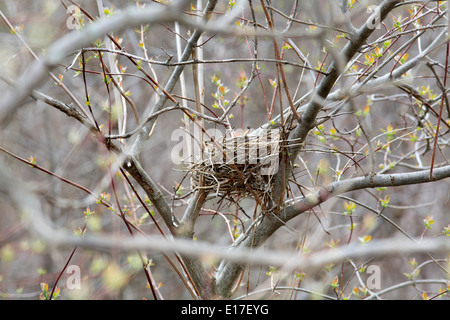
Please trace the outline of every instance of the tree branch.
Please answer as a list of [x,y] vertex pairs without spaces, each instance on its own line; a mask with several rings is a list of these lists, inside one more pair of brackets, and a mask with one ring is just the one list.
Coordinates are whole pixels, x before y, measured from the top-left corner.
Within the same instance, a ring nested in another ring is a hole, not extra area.
[[[339,247],[335,250],[296,256],[289,252],[283,252],[259,249],[242,248],[230,250],[223,250],[223,246],[199,241],[194,246],[191,240],[181,239],[170,239],[160,236],[149,236],[142,233],[137,233],[133,236],[125,236],[121,237],[105,235],[85,234],[81,236],[74,235],[72,230],[67,231],[59,226],[55,225],[44,216],[42,209],[41,202],[34,190],[30,188],[27,184],[13,176],[5,167],[0,167],[0,192],[6,194],[11,200],[13,205],[22,213],[31,230],[44,240],[55,246],[77,246],[99,250],[114,250],[119,249],[125,252],[131,252],[148,250],[152,251],[170,253],[182,252],[187,257],[212,257],[221,258],[232,263],[247,263],[251,265],[267,265],[282,266],[293,269],[301,267],[305,271],[312,271],[327,264],[340,262],[344,259],[371,256],[378,256],[395,255],[399,253],[408,253],[432,251],[440,251],[447,252],[450,248],[450,242],[446,239],[424,239],[419,243],[410,239],[396,239],[396,245],[392,245],[392,239],[375,240],[364,246],[357,244],[351,244],[347,246]],[[410,183],[426,182],[430,172],[426,170],[416,175],[405,177],[402,181]],[[450,165],[434,171],[438,176],[444,178],[445,174],[450,175]],[[380,182],[391,180],[383,175]],[[364,183],[357,183],[358,186],[363,187]]]
[[142,167],[139,162],[136,158],[129,156],[125,161],[123,166],[125,170],[127,170],[143,189],[151,201],[155,206],[162,217],[166,225],[170,230],[174,234],[176,234],[176,228],[179,224],[175,216],[173,216],[172,211],[169,205],[165,199],[162,193],[156,184]]
[[[150,131],[153,125],[157,118],[152,118],[152,120],[146,121],[146,125],[142,128],[130,150],[130,154],[136,157],[138,157],[142,150],[144,143],[148,140]],[[200,38],[202,31],[198,29],[195,29],[186,46],[181,57],[180,62],[186,61],[190,58],[199,38]],[[178,65],[172,73],[164,89],[166,92],[171,93],[175,87],[185,66],[186,65]],[[153,107],[148,117],[152,117],[153,114],[161,110],[164,106],[168,99],[168,96],[160,96],[159,99]],[[214,8],[218,0],[210,0],[207,5],[204,11],[205,18],[208,19],[210,14]]]
[[72,31],[56,41],[50,46],[46,55],[39,61],[35,61],[20,77],[16,82],[21,84],[20,88],[11,91],[7,93],[0,103],[0,108],[3,114],[0,118],[0,124],[3,125],[30,94],[33,90],[39,86],[47,75],[49,71],[59,64],[67,55],[81,47],[88,46],[91,42],[104,35],[113,32],[119,32],[129,27],[137,26],[141,24],[149,24],[169,22],[179,19],[181,15],[179,9],[175,7],[163,7],[159,5],[151,5],[144,9],[138,10],[131,6],[119,14],[109,17],[108,19],[87,25],[85,29],[80,32],[79,30]]
[[[339,76],[341,71],[339,66],[347,64],[356,52],[358,52],[375,29],[372,22],[374,18],[380,18],[381,22],[388,14],[400,1],[398,0],[384,0],[377,8],[374,13],[363,26],[358,29],[351,37],[351,39],[332,63],[327,71],[327,75],[320,82],[310,101],[304,109],[297,126],[292,134],[289,152],[291,154],[290,161],[285,162],[283,170],[279,170],[275,178],[275,183],[273,193],[274,203],[282,203],[281,198],[284,194],[283,189],[287,184],[288,178],[291,172],[291,166],[300,151],[308,133],[314,127],[316,118],[323,106],[324,102]],[[264,219],[256,228],[249,238],[242,242],[241,246],[248,247],[258,247],[279,228],[281,227],[292,212],[292,210],[281,210],[280,217],[269,214]],[[224,296],[228,296],[235,281],[243,267],[240,265],[227,264],[217,276],[217,287],[218,293]],[[306,206],[311,208],[320,203],[320,197],[313,201]]]
[[[288,203],[285,209],[281,212],[279,216],[267,215],[249,236],[241,242],[239,248],[255,248],[261,245],[281,227],[287,222],[297,216],[309,210],[331,198],[347,192],[368,188],[385,187],[389,187],[423,183],[439,180],[450,177],[450,164],[448,166],[437,168],[433,171],[433,179],[430,179],[430,174],[429,170],[425,170],[412,173],[406,173],[375,175],[371,175],[335,182],[303,197],[298,199],[292,203]],[[231,289],[238,275],[243,268],[242,264],[227,263],[218,273],[216,277],[217,281],[217,290],[220,295],[228,296]]]

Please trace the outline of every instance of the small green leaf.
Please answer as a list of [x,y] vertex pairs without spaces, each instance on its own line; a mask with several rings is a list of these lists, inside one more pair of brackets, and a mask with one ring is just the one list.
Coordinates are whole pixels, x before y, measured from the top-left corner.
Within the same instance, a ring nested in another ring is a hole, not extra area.
[[432,225],[436,222],[433,219],[433,217],[428,215],[427,213],[425,220],[424,218],[425,227],[428,229],[432,229]]
[[388,206],[388,205],[390,201],[390,196],[388,195],[386,195],[384,199],[380,199],[381,203],[384,209],[385,208]]
[[335,289],[339,287],[339,281],[338,276],[335,276],[331,282],[330,286]]
[[347,215],[352,215],[356,208],[356,204],[354,202],[350,201],[348,202],[344,201],[344,208],[345,212],[343,212]]
[[87,210],[83,212],[85,215],[87,217],[95,213],[95,211],[91,211],[89,207],[86,209]]

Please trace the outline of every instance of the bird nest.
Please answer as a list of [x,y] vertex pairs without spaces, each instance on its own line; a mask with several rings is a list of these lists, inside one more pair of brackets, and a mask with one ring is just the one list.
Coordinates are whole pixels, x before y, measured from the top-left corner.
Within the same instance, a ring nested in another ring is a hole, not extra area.
[[237,196],[244,197],[251,197],[262,203],[269,201],[273,183],[272,177],[278,172],[280,153],[280,134],[279,130],[268,130],[257,136],[244,135],[242,136],[226,136],[215,140],[209,139],[203,143],[203,147],[199,155],[191,166],[190,170],[191,176],[191,185],[193,189],[202,189],[227,197]]

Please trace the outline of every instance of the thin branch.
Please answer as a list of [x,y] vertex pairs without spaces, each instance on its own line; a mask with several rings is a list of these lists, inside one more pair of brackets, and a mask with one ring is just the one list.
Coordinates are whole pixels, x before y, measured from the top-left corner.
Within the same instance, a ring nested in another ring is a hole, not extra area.
[[[369,188],[398,186],[430,182],[444,179],[450,177],[450,165],[444,167],[435,169],[433,173],[433,179],[431,180],[429,174],[429,170],[424,170],[412,173],[406,173],[375,175],[371,175],[335,182],[319,189],[318,190],[298,199],[292,203],[288,201],[284,210],[276,218],[271,215],[267,215],[248,238],[241,242],[239,247],[252,248],[258,247],[268,239],[271,235],[288,221],[324,202],[331,198],[344,193],[357,190]],[[234,282],[229,280],[236,278],[242,268],[241,264],[237,265],[228,262],[217,275],[218,287],[218,292],[224,295],[230,290]]]
[[[444,102],[447,108],[447,115],[450,115],[450,106],[447,95],[446,90],[446,86],[445,88],[447,78],[447,74],[445,72],[444,79],[444,85],[441,81],[432,64],[428,63],[427,66],[430,68],[434,75],[438,84],[438,86],[442,91],[442,96],[440,106],[439,116],[437,122],[435,136],[431,163],[430,174],[430,178],[432,178],[435,159],[435,154],[437,147],[437,141],[439,137],[440,122],[442,117]],[[447,41],[446,60],[446,70],[448,65],[450,43]]]
[[[149,138],[148,134],[153,126],[155,120],[151,119],[153,120],[148,121],[146,125],[142,129],[138,135],[136,140],[133,144],[130,151],[131,155],[136,156],[140,154],[144,144]],[[188,42],[184,50],[180,61],[186,61],[191,55],[194,49],[196,44],[202,33],[202,30],[196,29],[193,33]],[[173,90],[178,81],[181,74],[184,69],[184,65],[178,65],[172,73],[165,87],[165,91],[169,93]],[[153,107],[151,112],[149,116],[157,112],[163,108],[168,99],[167,95],[160,97],[160,98]],[[210,0],[207,5],[205,9],[205,18],[208,18],[210,14],[214,8],[217,0]]]
[[[128,236],[120,237],[116,236],[83,234],[83,237],[75,236],[72,231],[66,231],[59,226],[55,225],[44,216],[39,198],[35,194],[27,184],[12,176],[4,167],[0,167],[0,191],[9,196],[15,206],[25,214],[33,231],[43,239],[56,246],[75,246],[103,250],[119,249],[131,252],[149,250],[160,252],[182,252],[185,256],[196,257],[206,256],[221,258],[233,263],[248,263],[254,265],[266,265],[283,266],[287,269],[300,267],[305,271],[312,271],[327,264],[339,262],[344,259],[371,256],[384,256],[429,251],[437,251],[448,252],[450,248],[450,242],[444,238],[424,239],[418,244],[409,240],[396,239],[393,246],[393,239],[375,240],[364,246],[357,243],[327,251],[298,256],[291,253],[259,249],[248,249],[242,248],[230,250],[223,250],[223,246],[196,241],[194,246],[192,241],[183,239],[167,239],[161,236],[147,236],[140,233],[132,237]],[[428,170],[423,175],[428,177]]]
[[[50,77],[58,86],[62,88],[65,93],[70,97],[75,104],[85,116],[89,119],[88,113],[82,105],[78,100],[59,78],[54,75],[53,73],[49,72],[48,74]],[[35,60],[35,64],[40,64],[40,59],[29,46],[19,33],[14,31],[13,27],[9,21],[4,15],[0,9],[0,17],[3,19],[10,29],[11,32],[15,34],[25,47]],[[7,108],[3,120],[0,116],[0,126],[5,125],[9,120],[14,115],[18,108],[13,107],[9,107],[7,103],[3,105],[10,108],[8,110]],[[37,67],[35,68],[37,75],[43,76],[41,68]],[[31,85],[30,88],[25,87],[29,92],[37,86],[38,82],[34,82],[34,85]],[[24,95],[19,98],[21,100],[17,102],[23,101],[27,96],[26,92]],[[16,99],[18,98],[11,95],[11,98]],[[30,75],[27,72],[24,73],[28,76]],[[22,86],[22,88],[16,90],[24,90]],[[0,108],[1,110],[5,110],[4,108]],[[23,83],[20,80],[19,83]]]
[[169,205],[165,199],[162,193],[156,184],[142,167],[140,163],[135,157],[129,156],[124,163],[124,169],[128,171],[131,175],[138,183],[144,190],[149,198],[156,207],[161,215],[166,225],[172,233],[176,233],[176,228],[179,224],[175,216],[172,215],[172,211]]
[[79,30],[72,31],[56,41],[49,47],[45,56],[41,59],[33,63],[20,77],[17,81],[22,86],[16,90],[7,93],[2,100],[0,104],[0,110],[3,110],[4,114],[0,120],[0,124],[4,124],[18,106],[31,94],[32,90],[39,86],[49,71],[60,63],[68,54],[88,45],[99,37],[112,32],[119,32],[124,29],[142,24],[165,23],[183,19],[177,7],[162,7],[158,5],[151,5],[140,11],[133,7],[130,7],[122,11],[121,14],[114,15],[105,20],[87,25],[85,29],[80,32]]

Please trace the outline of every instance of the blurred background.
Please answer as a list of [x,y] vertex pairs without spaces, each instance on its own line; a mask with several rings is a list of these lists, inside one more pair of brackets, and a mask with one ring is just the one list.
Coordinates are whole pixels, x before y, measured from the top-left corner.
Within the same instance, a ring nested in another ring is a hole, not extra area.
[[[430,167],[437,119],[424,105],[424,100],[438,113],[442,93],[430,68],[421,64],[405,75],[404,84],[410,93],[393,84],[370,89],[349,100],[332,119],[326,117],[343,99],[328,104],[318,118],[324,121],[312,131],[293,171],[290,198],[298,197],[316,187],[341,179],[364,175],[370,171],[367,141],[358,124],[362,123],[376,151],[375,171],[380,172],[408,172]],[[399,238],[445,237],[449,232],[449,179],[432,183],[384,189],[363,190],[346,194],[346,198],[334,198],[291,221],[277,232],[264,247],[300,255],[329,250],[336,245],[380,239]],[[391,258],[358,259],[305,274],[300,271],[286,273],[270,266],[248,268],[234,296],[268,299],[300,299],[337,298],[330,282],[337,276],[345,297],[356,298],[365,297],[363,284],[370,274],[359,267],[374,265],[380,268],[381,287],[372,291],[388,290],[381,299],[422,299],[424,291],[430,298],[448,287],[448,256],[430,253],[421,255],[401,255]],[[108,152],[81,124],[42,102],[29,98],[0,133],[0,147],[47,170],[76,183],[115,203],[109,180]],[[228,62],[228,59],[258,59],[256,76],[228,119],[233,128],[256,128],[275,119],[280,112],[276,66],[272,39],[262,36],[236,36],[206,32],[202,37],[202,58],[218,62],[202,64],[204,86],[202,92],[206,115],[219,117],[223,112],[219,104],[226,105],[236,97],[255,66],[252,61]],[[348,41],[339,30],[348,28],[335,0],[299,1],[295,19],[301,22],[287,23],[296,1],[268,1],[276,31],[285,32],[310,63],[311,70],[298,67],[305,64],[291,44],[277,40],[286,62],[283,66],[293,100],[304,106],[308,101],[307,93],[320,81],[332,58]],[[41,282],[52,288],[74,248],[55,246],[42,240],[30,231],[28,223],[6,195],[0,193],[0,294],[3,299],[39,299],[44,291]],[[67,27],[70,16],[60,0],[2,0],[0,6],[3,17],[0,22],[0,97],[14,88],[19,76],[27,72],[34,59],[30,49],[40,58],[54,41],[71,32],[80,32]],[[418,54],[442,31],[442,27],[430,28],[428,24],[443,10],[447,10],[446,4],[412,2],[394,10],[373,34],[335,86],[343,91],[362,79],[406,43],[411,42],[401,51],[403,55],[384,65],[376,76],[382,76]],[[0,164],[33,189],[40,197],[44,213],[58,226],[78,233],[85,226],[88,233],[128,235],[123,222],[107,208],[88,199],[86,193],[1,151]],[[81,285],[79,289],[67,289],[67,281],[72,274],[64,273],[58,283],[61,290],[59,299],[152,299],[138,254],[78,248],[68,264],[80,267]],[[185,167],[171,163],[171,150],[177,142],[171,140],[172,132],[187,123],[183,113],[177,110],[164,113],[158,118],[152,135],[140,157],[144,168],[158,185],[178,216],[183,214],[188,197],[172,201],[174,196],[189,195],[190,186]],[[249,222],[242,210],[252,217],[255,205],[251,199],[240,200],[241,211],[233,202],[221,205],[216,197],[208,202],[195,227],[195,238],[227,247]],[[159,62],[177,62],[176,27],[172,24],[131,28],[114,36],[128,53]],[[85,53],[86,68],[85,79],[92,109],[99,124],[107,128],[110,122],[114,134],[118,133],[117,118],[122,116],[116,99],[109,99],[97,53],[90,51]],[[104,57],[112,56],[121,72],[123,89],[135,104],[142,120],[148,115],[157,96],[153,87],[146,81],[127,57],[104,52]],[[163,299],[191,299],[189,292],[166,259],[160,253],[148,252],[152,277]],[[122,176],[112,174],[117,186],[118,201],[129,218],[148,234],[160,234]],[[79,101],[86,103],[86,93],[78,52],[74,52],[52,71]],[[80,1],[80,6],[94,17],[118,14],[128,6],[149,6],[153,1]],[[263,33],[267,25],[260,2],[254,1],[253,11],[246,3],[234,22],[239,26],[250,26],[255,17],[258,31]],[[434,162],[436,166],[449,163],[449,116],[444,108],[441,134]],[[349,1],[349,14],[355,27],[361,26],[370,14],[367,7],[380,1]],[[165,85],[174,67],[142,62],[142,66],[161,86]],[[73,103],[69,96],[49,77],[37,90],[67,104]],[[443,80],[447,62],[445,45],[434,49],[427,57]],[[191,65],[184,70],[187,106],[196,109]],[[237,1],[219,1],[212,19],[228,14]],[[181,25],[179,32],[182,48],[192,31]],[[137,127],[132,112],[128,109],[127,132]],[[190,15],[197,15],[196,2],[185,7]],[[351,217],[345,213],[351,200],[356,205]],[[82,29],[91,21],[81,12]],[[400,285],[411,280],[429,280],[425,283]],[[133,141],[133,137],[121,142],[125,150]],[[179,97],[183,96],[179,83],[173,92]],[[418,32],[413,29],[427,30],[417,39],[411,40]],[[156,220],[162,223],[158,213],[148,204]],[[205,128],[220,127],[206,120]],[[448,24],[444,16],[435,25]],[[283,109],[289,106],[283,94]],[[104,12],[99,14],[99,3],[103,4]],[[105,47],[103,38],[96,43]],[[137,189],[144,200],[144,191]]]

